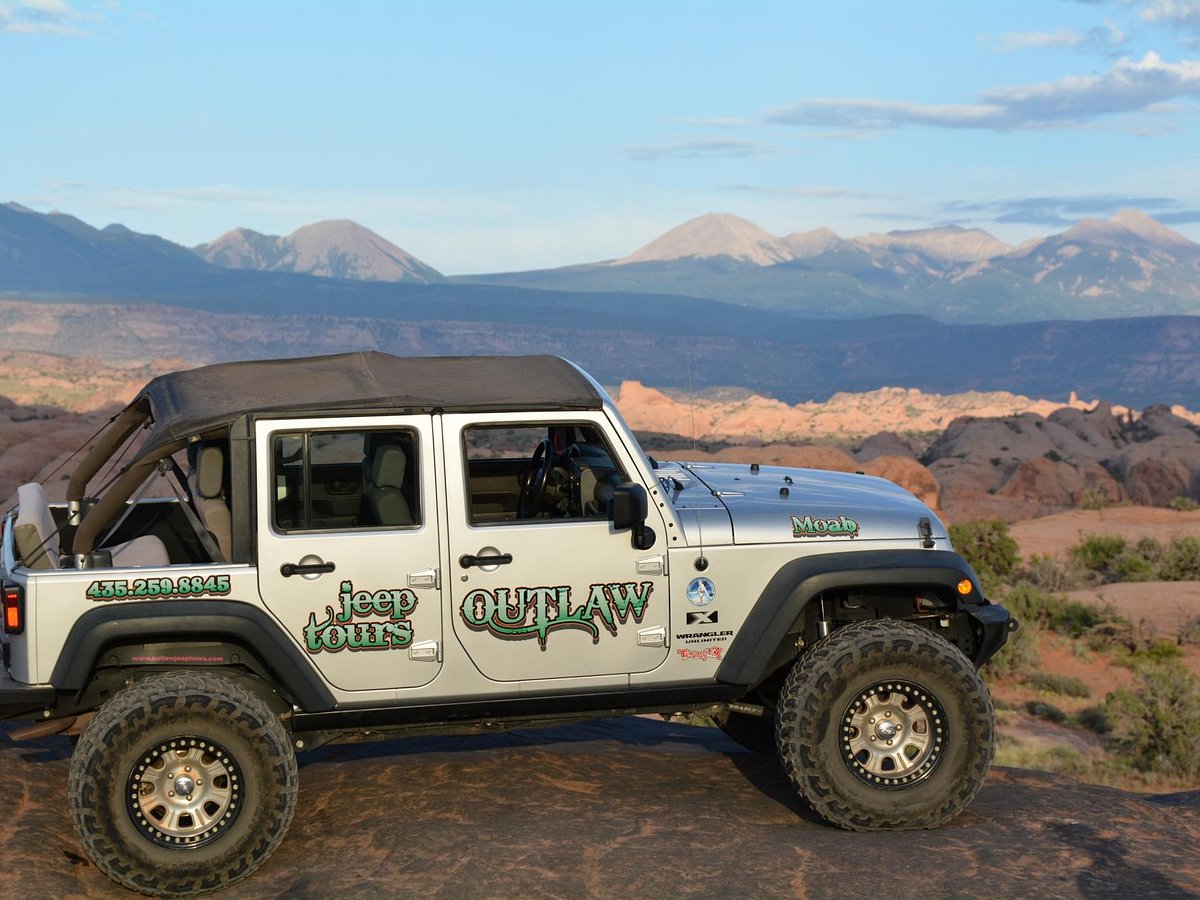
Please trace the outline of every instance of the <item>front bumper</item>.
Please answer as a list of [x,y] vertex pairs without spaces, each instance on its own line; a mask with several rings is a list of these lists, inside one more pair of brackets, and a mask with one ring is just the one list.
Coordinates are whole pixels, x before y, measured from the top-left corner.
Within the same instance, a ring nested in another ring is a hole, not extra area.
[[0,665],[0,719],[23,719],[42,718],[42,711],[54,705],[56,691],[52,685],[30,685],[13,681],[6,666]]
[[963,607],[971,618],[976,638],[976,652],[973,662],[979,668],[1004,646],[1010,633],[1018,630],[1018,623],[1005,607],[984,601],[984,604]]

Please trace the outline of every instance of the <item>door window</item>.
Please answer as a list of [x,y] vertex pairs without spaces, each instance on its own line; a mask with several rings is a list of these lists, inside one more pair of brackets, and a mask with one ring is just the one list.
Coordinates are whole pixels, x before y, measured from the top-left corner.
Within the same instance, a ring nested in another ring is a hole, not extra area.
[[416,527],[422,524],[420,505],[418,443],[414,431],[398,429],[326,431],[275,434],[272,441],[272,475],[274,487],[272,522],[278,532],[351,530]]
[[626,479],[601,433],[593,424],[482,425],[468,427],[463,432],[470,519],[472,525],[498,524],[551,519],[605,519],[609,514],[614,487]]

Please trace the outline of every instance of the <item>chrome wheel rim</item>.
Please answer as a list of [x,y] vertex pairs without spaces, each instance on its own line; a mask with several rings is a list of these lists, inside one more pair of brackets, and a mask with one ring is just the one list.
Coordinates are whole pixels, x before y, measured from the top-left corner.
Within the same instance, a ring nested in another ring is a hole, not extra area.
[[186,849],[197,848],[212,841],[233,823],[240,811],[243,782],[240,769],[235,759],[224,747],[209,739],[191,735],[184,735],[157,742],[140,755],[128,778],[126,792],[131,817],[143,835],[159,846]]
[[948,737],[945,713],[934,694],[920,684],[899,680],[886,680],[871,685],[859,692],[847,707],[841,718],[842,760],[859,780],[874,787],[894,789],[908,787],[928,777],[943,757]]

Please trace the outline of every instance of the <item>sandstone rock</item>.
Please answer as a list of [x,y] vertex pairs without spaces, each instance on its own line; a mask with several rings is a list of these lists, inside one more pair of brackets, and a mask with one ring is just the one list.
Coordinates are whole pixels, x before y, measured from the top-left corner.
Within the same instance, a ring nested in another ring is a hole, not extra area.
[[[934,831],[859,835],[830,828],[798,799],[773,756],[745,751],[715,730],[636,718],[592,722],[564,728],[458,738],[413,738],[374,744],[330,746],[301,757],[301,787],[296,819],[274,858],[222,897],[450,896],[661,897],[1025,896],[1182,896],[1200,894],[1200,791],[1156,797],[1082,784],[1065,777],[1012,769],[994,769],[974,803],[956,820]],[[3,825],[6,861],[0,869],[0,891],[6,896],[128,897],[88,862],[69,823],[64,797],[70,745],[63,737],[18,745],[0,743],[0,785],[7,799]]]

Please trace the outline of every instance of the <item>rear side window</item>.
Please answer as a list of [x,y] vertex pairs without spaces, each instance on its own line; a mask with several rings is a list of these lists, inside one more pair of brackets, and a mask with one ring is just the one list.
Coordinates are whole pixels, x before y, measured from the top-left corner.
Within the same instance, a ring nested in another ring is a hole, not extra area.
[[272,523],[277,531],[326,531],[415,527],[421,524],[418,442],[416,433],[408,429],[383,430],[319,431],[275,434],[272,438],[272,476],[273,486]]

